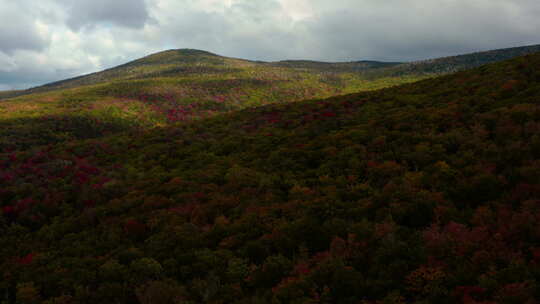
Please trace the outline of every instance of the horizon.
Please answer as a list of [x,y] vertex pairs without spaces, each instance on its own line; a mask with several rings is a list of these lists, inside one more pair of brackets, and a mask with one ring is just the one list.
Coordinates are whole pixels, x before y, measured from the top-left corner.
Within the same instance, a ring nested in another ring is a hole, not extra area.
[[275,62],[298,61],[304,61],[333,64],[340,63],[363,62],[397,63],[402,64],[427,61],[437,59],[442,59],[452,57],[462,56],[485,52],[509,49],[524,47],[540,46],[540,43],[539,43],[525,45],[508,47],[474,51],[467,53],[452,54],[447,56],[426,58],[412,61],[383,61],[367,59],[363,59],[343,61],[324,61],[298,58],[296,59],[283,59],[272,61],[267,61],[255,59],[244,58],[229,56],[223,54],[219,54],[212,51],[192,48],[176,48],[168,49],[144,55],[140,57],[132,59],[117,65],[98,70],[93,71],[83,74],[74,75],[61,79],[57,79],[44,83],[37,84],[29,87],[20,88],[4,89],[0,86],[0,92],[21,91],[40,87],[45,85],[85,76],[101,72],[109,69],[113,69],[124,64],[153,55],[170,51],[186,50],[190,50],[206,52],[220,57],[237,59],[258,62],[272,63]]
[[36,4],[28,0],[14,1],[0,0],[0,18],[6,22],[0,32],[0,90],[21,89],[104,70],[163,50],[186,47],[204,50],[230,57],[258,61],[307,60],[329,62],[371,61],[408,62],[535,44],[539,42],[540,21],[537,17],[540,12],[540,2],[531,0],[516,0],[511,3],[480,0],[459,0],[437,4],[427,0],[390,1],[384,3],[368,0],[344,0],[337,4],[319,0],[230,0],[226,1],[214,0],[120,0],[110,3],[104,0],[88,1],[45,0]]

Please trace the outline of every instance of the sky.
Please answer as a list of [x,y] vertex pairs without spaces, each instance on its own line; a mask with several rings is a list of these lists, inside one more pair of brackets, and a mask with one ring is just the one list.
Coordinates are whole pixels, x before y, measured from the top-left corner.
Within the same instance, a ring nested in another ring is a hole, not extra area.
[[540,44],[540,1],[534,0],[212,0],[0,0],[0,90],[26,88],[115,66],[162,50],[180,48],[202,49],[225,56],[256,60],[274,61],[288,59],[305,59],[327,61],[375,60],[392,61],[411,61],[506,47]]

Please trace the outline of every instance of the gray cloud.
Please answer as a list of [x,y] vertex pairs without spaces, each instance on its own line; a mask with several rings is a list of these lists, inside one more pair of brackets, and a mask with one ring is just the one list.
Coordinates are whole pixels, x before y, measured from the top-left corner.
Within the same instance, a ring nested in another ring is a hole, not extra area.
[[540,28],[540,20],[531,18],[523,19],[531,15],[529,9],[540,9],[540,2],[524,1],[490,1],[484,0],[450,1],[399,0],[375,1],[368,0],[360,1],[341,0],[339,5],[329,6],[326,0],[313,0],[317,9],[316,16],[304,22],[310,37],[314,37],[312,48],[318,50],[316,57],[340,60],[367,58],[372,59],[408,61],[449,55],[533,43],[540,43],[538,32]]
[[332,61],[369,59],[395,61],[406,61],[452,55],[490,49],[540,43],[540,0],[341,0],[337,1],[317,0],[45,0],[37,2],[30,0],[0,0],[0,86],[16,86],[35,85],[106,68],[161,50],[173,48],[198,48],[233,57],[262,60],[307,59]]
[[[169,3],[168,10],[156,11],[157,20],[167,20],[161,23],[160,33],[171,45],[200,47],[233,56],[267,60],[278,60],[286,58],[300,58],[320,60],[351,60],[372,59],[398,61],[406,61],[437,57],[490,49],[540,43],[540,19],[536,18],[540,12],[540,2],[531,0],[446,0],[440,1],[418,0],[342,0],[338,1],[316,0],[261,0],[257,1],[237,0],[228,8],[209,12],[198,6],[190,5],[191,1],[160,0],[164,3]],[[299,7],[310,13],[288,11],[288,4],[303,2]],[[295,13],[302,15],[304,19],[297,20],[293,18]],[[179,19],[170,18],[174,13]]]
[[3,4],[0,0],[0,18],[1,22],[0,31],[0,51],[9,54],[13,54],[14,51],[23,49],[26,50],[42,50],[50,43],[46,32],[40,32],[39,25],[33,17],[32,13],[24,4],[15,1]]
[[92,27],[98,24],[106,24],[135,28],[142,28],[148,20],[149,16],[146,5],[145,0],[59,0],[57,1],[67,7],[68,17],[66,21],[67,25],[72,29],[77,31],[84,27]]
[[75,60],[76,64],[72,62],[59,59],[52,60],[36,51],[17,51],[12,57],[8,57],[0,55],[0,64],[4,69],[0,68],[0,85],[5,89],[22,89],[57,80],[68,78],[94,69],[92,62],[83,56]]

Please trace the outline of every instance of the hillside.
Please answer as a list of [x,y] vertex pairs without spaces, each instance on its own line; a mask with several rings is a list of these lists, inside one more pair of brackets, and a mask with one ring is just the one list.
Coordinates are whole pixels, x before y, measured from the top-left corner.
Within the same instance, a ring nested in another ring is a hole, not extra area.
[[[6,302],[51,303],[534,303],[540,296],[540,229],[540,71],[540,53],[453,74],[388,89],[292,103],[265,105],[155,129],[139,129],[126,126],[124,132],[88,139],[61,138],[45,146],[32,128],[41,128],[42,116],[24,117],[26,130],[14,139],[25,145],[14,144],[0,155],[0,273],[0,296]],[[83,134],[102,127],[89,119],[80,125],[70,125],[73,131]],[[51,120],[50,124],[67,124],[68,120]]]
[[385,68],[396,66],[402,64],[398,62],[390,62],[368,61],[336,62],[338,63],[324,62],[313,61],[303,60],[285,60],[283,61],[266,63],[266,65],[272,66],[292,68],[314,70],[330,72],[330,71],[339,72],[349,71],[350,72],[357,72],[375,69]]
[[[155,78],[176,78],[196,75],[200,77],[222,77],[227,76],[235,78],[245,77],[254,78],[264,78],[272,74],[284,74],[285,80],[292,78],[305,78],[310,74],[318,74],[322,72],[337,73],[337,78],[351,78],[347,73],[376,68],[391,66],[398,64],[372,61],[365,61],[342,63],[331,63],[311,61],[286,61],[274,62],[251,61],[220,56],[206,51],[191,49],[178,49],[165,51],[150,55],[107,70],[47,84],[11,94],[13,96],[51,91],[105,83],[113,81],[122,81]],[[296,69],[303,69],[302,73]]]
[[177,50],[169,50],[150,55],[107,70],[47,84],[28,90],[27,93],[33,93],[66,88],[70,88],[101,83],[118,80],[135,79],[155,77],[163,77],[177,75],[214,73],[218,74],[232,72],[234,67],[251,66],[256,64],[245,60],[237,60],[230,58],[220,56],[206,51],[190,49],[181,49]]
[[180,122],[202,119],[227,112],[274,103],[285,103],[315,98],[323,98],[346,93],[378,89],[422,79],[426,76],[382,77],[372,80],[365,80],[354,71],[363,68],[375,67],[376,63],[359,63],[337,64],[323,70],[316,68],[287,67],[224,57],[202,51],[185,49],[166,51],[148,56],[106,71],[54,83],[26,91],[17,92],[22,96],[0,101],[0,149],[21,149],[38,144],[47,144],[81,138],[97,138],[105,134],[167,126]]
[[11,90],[7,91],[0,91],[0,100],[5,99],[12,97],[19,96],[17,95],[21,93],[21,91],[17,90]]
[[[284,81],[313,80],[317,81],[319,85],[328,86],[339,94],[351,93],[366,86],[371,86],[365,82],[376,82],[370,87],[383,88],[378,82],[406,83],[408,79],[418,80],[420,74],[424,77],[449,73],[472,68],[485,64],[496,62],[540,51],[540,45],[532,45],[474,53],[407,63],[370,61],[334,62],[323,62],[304,60],[287,60],[275,62],[252,61],[221,56],[206,51],[191,49],[168,50],[147,56],[107,70],[51,83],[25,90],[0,93],[0,99],[4,98],[78,87],[108,83],[118,81],[133,81],[136,85],[136,80],[161,78],[178,79],[196,75],[200,78],[250,79],[261,79],[276,78]],[[316,94],[305,98],[325,97]]]
[[443,74],[451,73],[476,67],[487,64],[501,61],[524,55],[540,52],[540,45],[525,46],[501,49],[479,52],[468,54],[411,62],[389,67],[383,70],[369,71],[369,77],[394,76],[404,75]]
[[340,63],[330,63],[292,60],[270,63],[250,61],[224,57],[204,51],[187,49],[165,51],[145,57],[105,71],[62,81],[24,91],[0,93],[0,98],[15,95],[22,96],[1,101],[0,106],[0,149],[19,149],[38,144],[46,144],[85,138],[97,138],[106,134],[168,126],[180,122],[202,119],[228,112],[270,104],[291,102],[316,98],[325,98],[337,95],[379,89],[416,81],[437,75],[429,66],[455,66],[457,70],[473,64],[497,60],[532,51],[535,47],[524,47],[462,56],[455,60],[445,59],[435,60],[419,69],[403,71],[398,70],[416,65],[367,61]]

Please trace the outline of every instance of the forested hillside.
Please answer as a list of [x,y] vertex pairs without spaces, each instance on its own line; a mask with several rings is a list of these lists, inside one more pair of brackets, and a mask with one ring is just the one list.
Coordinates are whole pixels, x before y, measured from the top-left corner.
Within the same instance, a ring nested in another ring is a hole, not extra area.
[[[1,123],[13,130],[2,134],[0,161],[0,298],[7,303],[515,303],[534,303],[540,296],[540,107],[540,53],[447,76],[381,90],[306,101],[260,106],[195,120],[180,121],[151,129],[121,123],[127,120],[94,120],[87,117],[40,115],[58,107],[53,95],[32,95],[33,104],[9,100],[1,113],[34,113],[10,120],[4,115]],[[86,99],[65,99],[65,108],[85,106]],[[130,99],[140,86],[115,91]],[[92,90],[111,90],[119,83]]]
[[[109,134],[138,129],[148,129],[211,117],[221,113],[270,104],[291,102],[315,98],[324,98],[346,93],[378,89],[415,81],[428,76],[379,77],[373,80],[363,79],[355,70],[372,67],[375,63],[352,63],[337,64],[337,68],[322,69],[278,66],[224,57],[198,50],[181,49],[157,53],[109,70],[14,93],[22,96],[0,101],[0,150],[8,148],[22,149],[34,144],[46,144],[85,138],[96,138]],[[0,98],[12,95],[0,93]]]
[[[133,87],[154,88],[153,94],[159,93],[181,100],[194,90],[211,89],[225,91],[232,85],[241,91],[230,97],[235,101],[241,97],[242,93],[250,93],[249,89],[272,91],[270,95],[264,95],[264,100],[271,100],[276,94],[284,96],[292,95],[304,98],[323,97],[337,94],[354,92],[361,89],[378,88],[388,86],[385,82],[399,83],[409,82],[418,78],[405,75],[387,77],[383,76],[368,81],[358,72],[385,67],[394,66],[398,63],[388,63],[372,61],[333,63],[310,61],[292,61],[270,62],[254,61],[225,57],[201,50],[187,49],[179,49],[160,52],[103,71],[51,83],[25,90],[2,93],[0,98],[17,96],[92,86],[100,89],[100,93],[107,93],[107,96],[124,97],[118,95],[118,90],[128,90],[133,98],[140,97],[132,93]],[[197,98],[206,99],[213,97],[198,91]],[[83,94],[88,95],[92,90],[88,87]]]
[[524,55],[540,52],[540,45],[525,46],[501,49],[473,53],[418,61],[398,65],[379,70],[369,70],[365,73],[371,78],[375,78],[384,76],[389,77],[396,77],[402,75],[420,75],[427,74],[438,75],[451,73],[476,67],[487,64],[501,61]]
[[[446,74],[476,67],[485,64],[497,62],[540,51],[540,44],[510,48],[405,63],[372,61],[368,60],[344,62],[324,62],[305,60],[286,60],[274,62],[255,61],[226,57],[202,50],[190,49],[179,49],[160,52],[102,71],[50,83],[25,90],[0,92],[0,99],[25,95],[91,86],[98,86],[101,92],[109,96],[120,97],[117,91],[135,86],[152,87],[162,94],[158,97],[168,96],[175,99],[185,99],[186,95],[179,92],[210,87],[217,89],[226,88],[231,85],[228,81],[235,80],[234,86],[243,93],[250,93],[248,89],[253,89],[254,82],[259,82],[256,88],[268,90],[270,83],[273,95],[258,96],[265,100],[273,100],[276,94],[280,97],[292,95],[301,98],[318,98],[355,92],[362,90],[377,89],[429,77]],[[211,95],[198,93],[197,98],[213,100]],[[240,97],[224,95],[237,102]],[[94,92],[90,90],[84,90],[83,96]],[[132,93],[130,97],[139,98]]]

